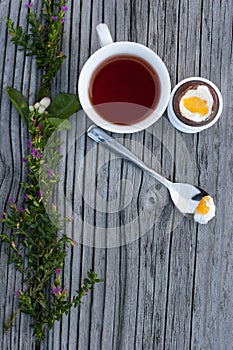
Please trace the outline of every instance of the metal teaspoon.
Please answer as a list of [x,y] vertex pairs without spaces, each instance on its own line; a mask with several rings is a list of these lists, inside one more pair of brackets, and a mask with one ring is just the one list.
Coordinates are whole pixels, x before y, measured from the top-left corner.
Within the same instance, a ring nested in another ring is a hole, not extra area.
[[194,213],[197,206],[199,202],[203,197],[208,195],[205,191],[198,187],[190,184],[182,183],[174,183],[168,180],[150,168],[130,151],[106,133],[100,128],[94,125],[93,125],[87,130],[87,135],[92,139],[106,148],[123,157],[123,158],[132,162],[147,173],[156,179],[168,189],[170,193],[171,198],[173,202],[177,208],[182,214],[190,219],[194,219]]

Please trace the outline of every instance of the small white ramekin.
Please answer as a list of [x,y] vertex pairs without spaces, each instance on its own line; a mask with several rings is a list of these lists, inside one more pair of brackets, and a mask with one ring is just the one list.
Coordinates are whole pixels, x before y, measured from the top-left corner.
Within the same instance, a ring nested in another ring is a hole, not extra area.
[[[191,77],[183,80],[178,83],[174,88],[171,93],[169,102],[167,110],[168,117],[173,126],[180,131],[181,131],[185,133],[197,133],[201,131],[210,127],[216,123],[220,116],[222,112],[223,106],[223,100],[221,92],[219,90],[215,84],[207,79],[199,77]],[[185,83],[189,82],[190,81],[200,81],[205,83],[209,85],[213,88],[217,95],[218,99],[218,111],[215,117],[210,122],[205,125],[199,126],[194,126],[186,124],[179,119],[175,113],[173,107],[173,98],[175,93],[179,87]]]

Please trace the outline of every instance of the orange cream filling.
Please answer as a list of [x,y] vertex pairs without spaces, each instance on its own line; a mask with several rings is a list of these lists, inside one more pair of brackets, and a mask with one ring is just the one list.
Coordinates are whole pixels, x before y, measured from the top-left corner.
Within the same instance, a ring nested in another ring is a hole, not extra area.
[[184,98],[183,103],[185,108],[191,112],[200,114],[201,116],[205,116],[208,112],[208,110],[207,101],[195,96],[187,98]]
[[197,208],[196,209],[196,213],[198,214],[205,215],[209,212],[210,208],[208,204],[209,204],[209,200],[208,196],[206,196],[202,198],[198,204]]

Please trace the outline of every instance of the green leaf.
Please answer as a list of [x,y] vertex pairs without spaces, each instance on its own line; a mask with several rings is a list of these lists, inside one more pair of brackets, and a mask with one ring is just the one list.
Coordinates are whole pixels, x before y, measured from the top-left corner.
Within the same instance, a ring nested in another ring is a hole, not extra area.
[[10,242],[10,238],[5,234],[1,234],[0,237],[1,238],[3,242]]
[[42,86],[41,87],[38,93],[37,100],[39,101],[45,97],[51,97],[51,93],[48,87]]
[[47,306],[46,305],[45,301],[40,299],[37,300],[44,310],[45,309],[46,309]]
[[13,20],[5,16],[4,18],[6,22],[6,24],[8,28],[10,31],[14,31],[14,24]]
[[56,95],[48,109],[48,112],[54,116],[55,117],[61,119],[66,119],[78,110],[79,106],[80,106],[79,101],[77,95],[64,93],[63,93]]
[[61,130],[71,130],[72,128],[72,124],[67,120],[60,119],[58,118],[51,117],[49,118],[48,119],[48,120],[51,125],[56,127],[58,131]]
[[18,27],[16,30],[16,33],[18,37],[20,37],[22,33],[22,27]]
[[28,122],[29,109],[26,98],[20,92],[14,88],[9,87],[6,89],[8,94],[9,98],[20,115],[28,124]]

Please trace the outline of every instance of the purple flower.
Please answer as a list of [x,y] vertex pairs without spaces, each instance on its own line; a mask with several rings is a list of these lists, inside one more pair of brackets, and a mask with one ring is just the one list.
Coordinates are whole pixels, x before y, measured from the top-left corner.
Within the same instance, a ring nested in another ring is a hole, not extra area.
[[58,19],[58,16],[51,16],[51,19],[55,21],[59,20]]
[[13,202],[13,198],[11,197],[9,197],[8,202],[11,203]]
[[4,215],[2,215],[1,214],[0,219],[4,219]]
[[30,148],[32,145],[32,141],[30,139],[26,139],[27,148],[28,146]]
[[62,5],[61,10],[65,12],[66,10],[67,12],[68,8],[67,6],[63,6]]
[[63,18],[61,20],[61,24],[64,24],[66,20],[67,19]]
[[32,156],[35,160],[35,158],[40,159],[41,159],[42,156],[38,149],[34,148],[32,148],[31,153]]
[[72,246],[75,247],[73,246],[77,245],[78,242],[75,240],[70,239],[69,241]]
[[62,270],[58,268],[56,268],[55,271],[56,274],[59,275],[60,275],[60,274]]
[[27,163],[28,161],[27,157],[23,157],[22,159],[23,163]]
[[52,291],[54,295],[55,293],[56,297],[62,290],[63,289],[59,286],[55,287],[52,287]]
[[52,169],[48,169],[48,175],[50,178],[54,176],[53,175]]
[[24,6],[29,9],[33,7],[33,2],[29,2],[29,3]]
[[23,209],[21,206],[18,210],[18,213],[20,213],[24,210]]
[[26,237],[25,236],[24,241],[28,241],[28,238]]
[[25,193],[24,199],[27,200],[29,198],[27,193],[26,195]]
[[42,129],[42,126],[39,122],[36,126],[36,131],[39,133],[41,133]]
[[16,291],[13,293],[14,297],[17,297],[20,293],[21,290],[22,292],[22,289],[18,289],[20,290]]
[[45,164],[46,169],[50,168],[49,167],[48,163]]
[[38,195],[41,197],[43,197],[43,194],[41,190],[38,192]]

